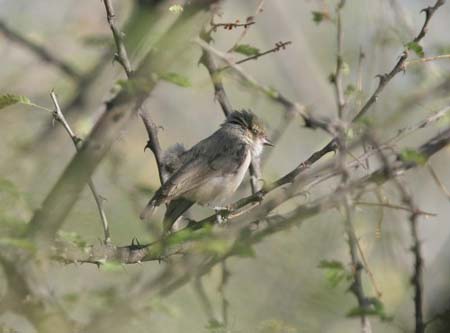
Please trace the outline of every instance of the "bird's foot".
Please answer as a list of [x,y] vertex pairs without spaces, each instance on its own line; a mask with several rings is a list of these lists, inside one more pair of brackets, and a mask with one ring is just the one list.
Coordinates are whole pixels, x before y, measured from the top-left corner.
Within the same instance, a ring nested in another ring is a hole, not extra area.
[[220,225],[225,224],[228,220],[228,216],[230,213],[230,211],[228,207],[214,207],[214,208],[216,215],[216,222]]

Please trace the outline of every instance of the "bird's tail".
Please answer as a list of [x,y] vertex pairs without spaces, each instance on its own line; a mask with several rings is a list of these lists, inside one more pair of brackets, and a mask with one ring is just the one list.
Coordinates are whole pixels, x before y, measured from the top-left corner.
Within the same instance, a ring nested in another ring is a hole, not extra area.
[[151,217],[157,207],[156,203],[157,202],[153,199],[149,201],[149,202],[141,213],[140,215],[140,219],[144,221],[145,220]]

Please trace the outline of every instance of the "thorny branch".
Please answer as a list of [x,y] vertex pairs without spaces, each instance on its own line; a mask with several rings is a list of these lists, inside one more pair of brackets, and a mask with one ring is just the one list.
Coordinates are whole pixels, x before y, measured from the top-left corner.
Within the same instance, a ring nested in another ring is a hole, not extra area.
[[[354,117],[354,122],[362,118],[376,101],[379,95],[384,89],[389,82],[399,73],[405,70],[405,64],[407,59],[409,55],[407,49],[405,49],[397,62],[390,72],[385,74],[378,74],[379,81],[378,85],[374,92]],[[429,23],[434,14],[438,8],[445,4],[445,0],[437,0],[434,6],[426,8],[422,10],[426,15],[424,23],[420,31],[416,37],[409,43],[406,45],[413,43],[419,43],[426,35]]]
[[124,69],[126,73],[128,78],[130,78],[133,72],[123,40],[123,33],[119,29],[116,24],[115,17],[115,13],[112,5],[110,0],[103,0],[105,7],[107,15],[107,19],[111,29],[117,49],[117,53],[115,55],[115,59],[121,64]]

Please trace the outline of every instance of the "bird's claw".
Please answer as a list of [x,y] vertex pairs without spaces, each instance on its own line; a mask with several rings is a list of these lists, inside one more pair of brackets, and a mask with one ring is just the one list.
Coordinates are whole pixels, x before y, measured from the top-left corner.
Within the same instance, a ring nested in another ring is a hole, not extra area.
[[221,225],[225,224],[228,220],[228,215],[230,214],[230,210],[226,207],[216,207],[214,208],[216,215],[216,222],[220,225]]

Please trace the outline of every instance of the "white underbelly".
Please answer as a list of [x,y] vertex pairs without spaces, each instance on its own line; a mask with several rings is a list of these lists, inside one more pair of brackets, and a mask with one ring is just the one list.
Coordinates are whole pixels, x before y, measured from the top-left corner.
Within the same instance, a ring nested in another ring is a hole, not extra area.
[[211,179],[195,189],[184,195],[184,197],[188,199],[204,205],[218,206],[223,204],[237,189],[241,183],[249,167],[251,160],[251,153],[248,151],[246,158],[237,172],[230,174],[218,176]]

